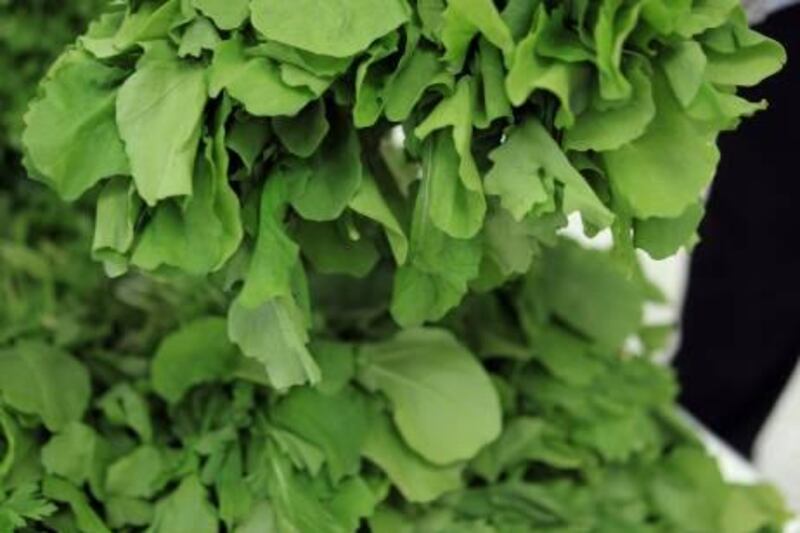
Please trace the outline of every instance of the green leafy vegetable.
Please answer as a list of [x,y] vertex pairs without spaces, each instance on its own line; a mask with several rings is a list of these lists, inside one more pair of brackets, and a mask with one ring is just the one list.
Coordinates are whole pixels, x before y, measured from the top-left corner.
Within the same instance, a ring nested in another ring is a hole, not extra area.
[[[766,485],[729,485],[675,410],[675,377],[648,358],[667,330],[644,320],[643,307],[660,299],[635,262],[637,247],[658,258],[692,245],[703,210],[700,200],[720,157],[715,138],[765,106],[736,96],[736,86],[757,84],[786,60],[780,45],[748,28],[736,0],[702,1],[369,0],[122,0],[109,6],[47,72],[25,118],[24,157],[29,174],[68,200],[87,199],[68,211],[34,185],[18,178],[0,192],[0,530],[211,532],[351,532],[704,531],[742,533],[779,530],[787,516],[779,497]],[[50,18],[49,0],[9,1],[0,5],[0,68],[26,73],[25,17]],[[610,228],[613,252],[588,251],[558,235],[571,215],[579,216],[588,235]],[[21,177],[4,155],[2,172]],[[15,84],[3,78],[0,97]],[[86,207],[96,201],[94,224]]]

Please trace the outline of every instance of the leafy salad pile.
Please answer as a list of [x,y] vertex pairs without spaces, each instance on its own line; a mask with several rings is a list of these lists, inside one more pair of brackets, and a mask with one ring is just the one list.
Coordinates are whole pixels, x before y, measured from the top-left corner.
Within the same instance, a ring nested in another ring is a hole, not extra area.
[[[42,192],[20,185],[5,193],[1,281],[10,303],[0,318],[0,529],[47,527],[56,531],[252,532],[386,532],[673,531],[732,532],[779,531],[786,513],[770,487],[729,485],[674,410],[674,378],[648,358],[666,332],[642,321],[642,306],[661,297],[638,270],[635,248],[661,258],[692,242],[702,211],[699,199],[717,164],[716,136],[764,106],[736,97],[736,86],[754,84],[778,70],[785,59],[780,45],[749,29],[736,0],[508,0],[345,0],[174,0],[114,2],[51,67],[25,117],[24,156],[28,172],[64,197],[96,204],[94,228],[79,208],[67,214]],[[588,251],[558,235],[572,213],[579,213],[588,234],[611,227],[615,243],[611,253]],[[84,245],[112,279],[91,269]]]

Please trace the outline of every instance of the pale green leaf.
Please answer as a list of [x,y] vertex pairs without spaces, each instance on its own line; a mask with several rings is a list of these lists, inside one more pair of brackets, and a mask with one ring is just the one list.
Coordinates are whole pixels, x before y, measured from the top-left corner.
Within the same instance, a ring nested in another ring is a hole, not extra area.
[[115,175],[128,173],[128,161],[116,126],[114,110],[117,97],[117,83],[123,75],[122,70],[104,65],[82,52],[71,51],[59,60],[43,83],[41,97],[33,102],[25,118],[27,127],[23,135],[28,161],[34,176],[44,181],[66,199],[74,200],[102,179]]
[[204,69],[187,62],[179,61],[177,57],[167,59],[160,56],[149,59],[145,56],[140,62],[136,71],[120,88],[117,100],[116,119],[130,162],[132,172],[138,193],[151,207],[160,200],[174,196],[191,195],[193,190],[192,183],[207,91]]
[[364,456],[377,465],[385,472],[407,501],[414,503],[425,503],[433,501],[447,493],[461,488],[463,465],[437,466],[427,461],[410,449],[403,441],[387,415],[381,412],[372,418],[368,434],[363,449]]
[[324,0],[252,0],[251,5],[253,27],[266,38],[318,54],[340,57],[352,56],[366,49],[372,42],[395,29],[408,20],[409,14],[406,4],[401,0],[341,0],[335,3]]
[[662,75],[655,78],[654,93],[658,113],[642,137],[613,151],[602,154],[606,169],[613,187],[630,207],[636,217],[644,219],[654,217],[676,217],[683,213],[689,205],[693,204],[709,184],[715,173],[720,154],[716,144],[716,133],[694,121],[685,113],[667,85]]
[[230,338],[239,345],[244,354],[261,362],[265,366],[271,383],[276,389],[284,389],[306,383],[317,383],[321,380],[320,370],[307,348],[308,338],[305,319],[295,303],[287,298],[280,297],[272,299],[252,310],[236,300],[229,309],[228,328]]
[[403,438],[411,448],[433,463],[443,465],[471,458],[484,446],[496,438],[501,431],[501,416],[499,400],[488,375],[470,352],[458,343],[450,333],[437,329],[409,329],[398,334],[394,339],[380,343],[364,345],[358,356],[360,364],[358,379],[367,388],[384,393],[391,401],[393,417]]

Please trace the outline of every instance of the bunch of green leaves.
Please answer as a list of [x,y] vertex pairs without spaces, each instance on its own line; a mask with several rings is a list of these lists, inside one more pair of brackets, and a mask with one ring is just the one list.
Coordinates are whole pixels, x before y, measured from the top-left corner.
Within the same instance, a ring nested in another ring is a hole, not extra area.
[[0,165],[6,169],[18,158],[17,153],[21,148],[20,138],[23,124],[22,117],[30,99],[35,95],[36,85],[46,71],[48,65],[63,49],[66,45],[74,41],[76,33],[85,29],[90,19],[99,13],[106,0],[73,0],[66,2],[55,0],[0,0],[0,73],[0,103]]
[[469,292],[495,289],[525,274],[538,261],[542,242],[553,238],[570,213],[579,212],[589,233],[612,226],[619,258],[632,264],[634,247],[663,258],[692,240],[703,209],[697,199],[712,179],[718,159],[716,136],[764,106],[736,97],[736,86],[755,84],[781,67],[785,55],[779,44],[749,29],[737,0],[416,0],[303,0],[151,0],[114,3],[52,67],[27,115],[24,141],[29,172],[70,200],[99,189],[93,253],[113,276],[133,268],[151,271],[181,270],[197,276],[211,275],[232,295],[227,330],[246,355],[263,362],[276,389],[321,381],[321,370],[309,341],[319,323],[338,318],[318,311],[326,286],[310,291],[308,277],[330,275],[358,278],[377,295],[400,327],[415,327],[443,319]]
[[[52,237],[12,199],[6,217],[20,222],[7,239],[51,269],[38,280],[12,263],[1,273],[16,299],[0,338],[0,529],[43,526],[59,531],[224,531],[349,532],[365,527],[380,532],[674,531],[777,532],[786,516],[778,497],[768,486],[730,486],[674,412],[675,385],[669,373],[646,359],[662,333],[642,323],[642,305],[660,296],[640,275],[632,253],[636,246],[659,258],[690,242],[702,211],[697,200],[717,165],[716,136],[761,107],[736,97],[736,86],[753,84],[778,69],[784,58],[780,45],[748,29],[735,0],[582,0],[551,2],[532,0],[349,0],[333,3],[314,0],[147,0],[114,3],[52,67],[26,117],[25,150],[29,172],[71,201],[83,196],[97,207],[91,249],[115,280],[99,277],[81,257],[72,277],[49,258],[70,239]],[[588,252],[556,236],[572,212],[579,212],[589,233],[612,226],[615,253]],[[69,224],[53,210],[55,227]]]
[[[674,412],[675,385],[669,372],[648,360],[651,333],[642,320],[642,305],[660,295],[606,253],[586,251],[567,241],[548,242],[536,269],[503,290],[470,297],[438,327],[413,328],[388,337],[379,333],[390,320],[368,293],[351,296],[351,303],[329,302],[352,310],[312,339],[322,377],[319,384],[275,391],[263,366],[248,357],[228,339],[224,299],[207,284],[180,277],[163,281],[131,275],[108,281],[86,261],[88,219],[78,213],[60,218],[54,200],[33,188],[13,198],[42,196],[29,207],[55,214],[47,221],[29,214],[19,201],[6,212],[18,228],[2,235],[3,250],[12,243],[47,263],[59,255],[83,271],[83,276],[51,274],[54,278],[14,287],[36,307],[16,319],[26,327],[9,328],[0,343],[0,530],[195,532],[352,532],[364,527],[377,533],[418,532],[640,531],[777,532],[787,513],[771,488],[724,483],[716,465]],[[21,279],[27,264],[7,264],[0,281]],[[65,336],[48,321],[68,317],[75,335]],[[622,348],[636,338],[639,354]],[[54,289],[52,298],[40,299],[41,288]],[[87,300],[99,311],[85,311]]]

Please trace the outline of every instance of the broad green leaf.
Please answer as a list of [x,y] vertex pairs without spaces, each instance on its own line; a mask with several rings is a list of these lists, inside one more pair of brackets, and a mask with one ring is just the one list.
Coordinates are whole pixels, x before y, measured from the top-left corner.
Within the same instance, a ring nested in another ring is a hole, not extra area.
[[124,75],[124,71],[102,64],[83,52],[71,51],[61,57],[42,84],[41,98],[34,100],[25,118],[27,127],[22,137],[32,174],[52,187],[66,200],[74,200],[104,178],[128,172],[128,162],[116,124],[114,111],[117,98],[117,85]]
[[130,161],[132,174],[139,194],[149,206],[153,206],[160,200],[174,196],[191,195],[195,162],[201,131],[203,111],[207,100],[207,92],[204,69],[192,64],[154,51],[152,59],[147,55],[139,62],[136,72],[126,80],[120,89],[116,104],[116,121]]
[[57,431],[82,418],[89,402],[91,390],[89,375],[85,367],[68,353],[39,341],[22,341],[13,346],[0,351],[0,397],[5,404],[23,413],[38,416],[50,431]]
[[657,466],[649,477],[648,492],[653,500],[654,506],[672,526],[679,529],[687,527],[708,530],[721,530],[722,526],[721,522],[724,503],[730,491],[730,487],[726,486],[716,463],[704,450],[684,446],[674,450]]
[[191,387],[204,383],[225,381],[231,377],[238,362],[238,351],[228,338],[226,320],[219,317],[205,317],[194,320],[164,339],[159,346],[152,363],[151,371],[153,388],[158,394],[171,403],[177,403]]
[[298,388],[291,392],[275,406],[271,413],[274,423],[298,435],[307,441],[315,445],[324,453],[331,481],[336,484],[346,476],[356,474],[360,466],[360,451],[367,432],[367,415],[365,398],[353,388],[346,388],[334,395],[325,395],[313,389],[307,388]]
[[315,384],[321,380],[320,370],[307,348],[308,338],[306,323],[301,311],[293,301],[283,297],[276,297],[253,309],[247,307],[237,300],[230,307],[228,319],[228,329],[230,338],[240,347],[244,354],[263,363],[273,386],[280,390],[306,383]]
[[358,380],[369,389],[382,392],[388,397],[393,407],[393,417],[401,434],[410,447],[435,464],[444,465],[473,457],[480,449],[498,436],[501,429],[501,417],[499,400],[488,376],[472,354],[458,343],[450,333],[436,329],[409,329],[400,333],[392,340],[364,346],[358,355],[360,364]]
[[373,416],[363,448],[363,453],[365,457],[379,466],[388,476],[407,501],[414,503],[425,503],[433,501],[449,492],[457,490],[463,486],[462,475],[463,465],[437,466],[427,461],[410,449],[403,441],[391,421],[388,415],[381,413]]
[[748,29],[745,21],[735,23],[734,35],[737,45],[733,52],[723,53],[712,50],[707,50],[708,64],[706,72],[707,79],[715,83],[725,85],[734,85],[753,86],[779,71],[785,65],[787,58],[786,52],[782,45],[776,41]]
[[713,178],[720,155],[715,142],[717,134],[687,116],[667,85],[662,75],[655,77],[654,90],[657,112],[655,117],[642,137],[615,150],[603,154],[606,169],[613,188],[631,208],[633,214],[638,218],[664,217],[669,218],[678,216],[694,203]]
[[208,72],[209,86],[209,95],[214,98],[224,90],[234,99],[242,103],[247,111],[253,116],[293,116],[314,99],[314,94],[306,88],[290,86],[282,80],[279,65],[267,57],[248,56],[241,40],[235,37],[218,44],[214,53],[214,57]]
[[251,5],[253,27],[266,38],[318,54],[340,57],[353,56],[366,49],[372,42],[395,29],[408,20],[409,14],[406,4],[401,0],[343,0],[334,4],[323,0],[252,0]]

